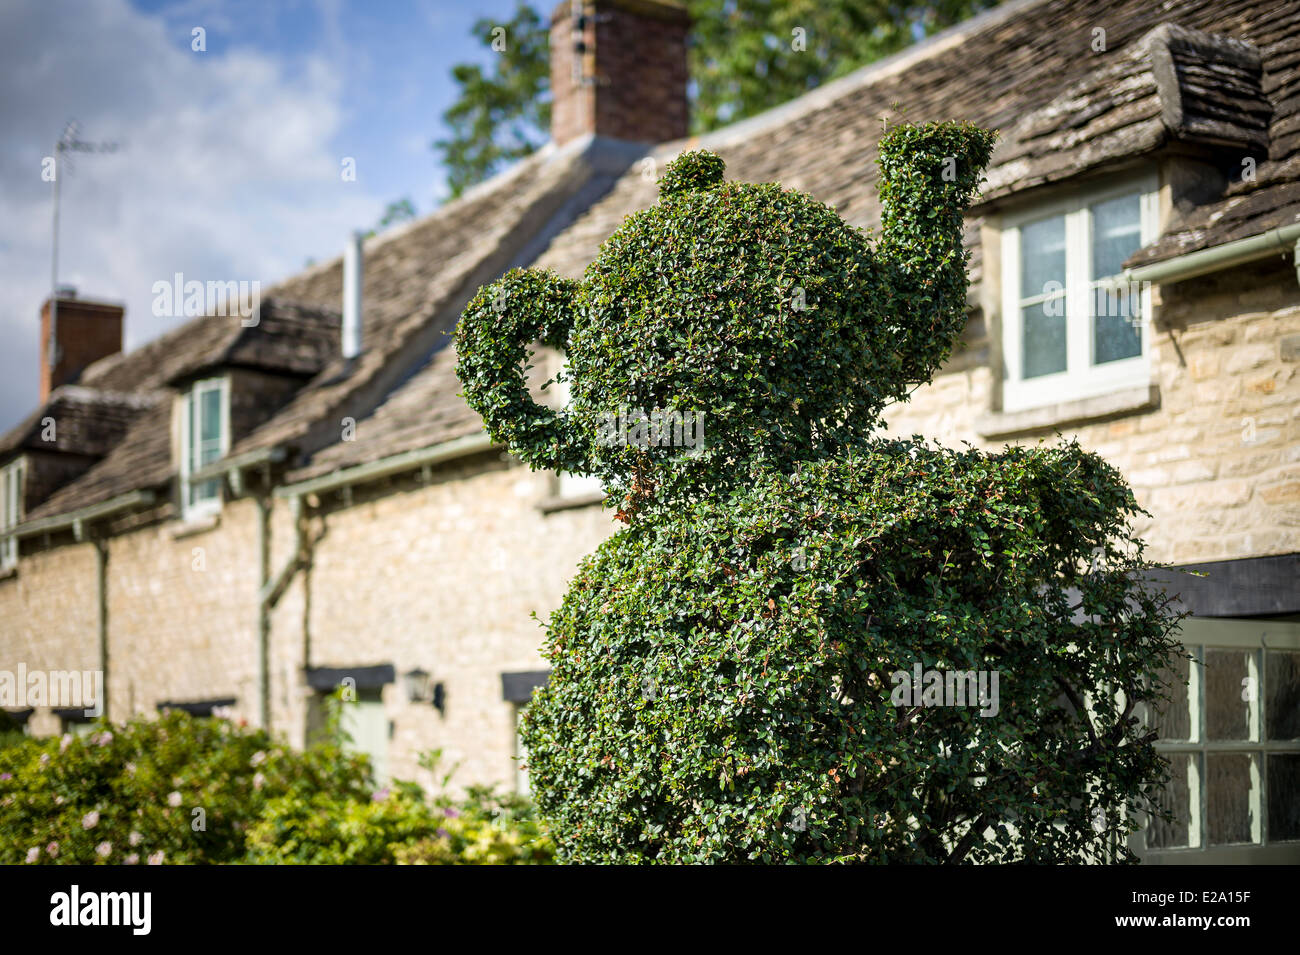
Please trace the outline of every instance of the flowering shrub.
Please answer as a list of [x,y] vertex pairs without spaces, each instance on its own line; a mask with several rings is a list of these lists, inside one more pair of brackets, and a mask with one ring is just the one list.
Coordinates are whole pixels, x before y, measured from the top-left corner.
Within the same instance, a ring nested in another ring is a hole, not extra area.
[[194,719],[183,713],[170,713],[156,720],[134,720],[124,725],[100,724],[87,736],[27,740],[0,751],[0,862],[127,863],[227,863],[243,857],[245,833],[270,799],[322,791],[362,797],[366,794],[366,762],[331,745],[296,753],[261,731],[241,728],[225,720]]
[[498,795],[492,789],[473,788],[465,799],[454,805],[446,804],[440,808],[443,817],[433,835],[395,849],[394,858],[400,864],[434,865],[483,864],[548,864],[553,861],[554,844],[539,826],[533,807],[526,799],[513,795]]
[[[345,753],[335,741],[296,751],[265,734],[221,719],[196,719],[179,712],[119,725],[100,723],[89,735],[42,739],[26,738],[0,752],[0,864],[343,863],[392,863],[406,846],[420,862],[532,862],[549,860],[548,844],[540,840],[525,805],[510,804],[515,815],[492,815],[494,797],[483,793],[455,804],[445,795],[428,801],[418,786],[405,782],[373,794],[367,758]],[[484,819],[499,827],[487,834]]]
[[491,789],[475,789],[462,800],[439,799],[428,802],[419,787],[400,783],[387,791],[381,790],[367,800],[340,798],[321,793],[306,799],[289,795],[270,801],[263,816],[249,833],[249,861],[258,863],[335,864],[541,864],[551,862],[551,844],[538,830],[529,805],[517,797],[499,797]]

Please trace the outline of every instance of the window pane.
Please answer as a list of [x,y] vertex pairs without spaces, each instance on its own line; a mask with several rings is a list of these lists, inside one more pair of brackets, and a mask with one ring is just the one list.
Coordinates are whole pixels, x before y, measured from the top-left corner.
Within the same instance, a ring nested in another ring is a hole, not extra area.
[[1097,279],[1120,274],[1123,270],[1123,262],[1141,247],[1140,199],[1138,193],[1097,204],[1091,207],[1092,229],[1092,278]]
[[1248,677],[1247,654],[1242,651],[1207,649],[1205,653],[1205,668],[1206,739],[1211,740],[1244,740],[1250,738],[1249,705],[1243,698],[1243,691],[1247,688],[1244,682]]
[[1172,811],[1175,817],[1173,823],[1156,818],[1151,819],[1147,827],[1146,844],[1151,849],[1186,848],[1189,844],[1189,823],[1192,807],[1188,778],[1189,756],[1181,754],[1169,755],[1171,778],[1157,801],[1160,808]]
[[1300,755],[1270,755],[1268,759],[1268,838],[1270,842],[1300,840]]
[[190,470],[196,469],[198,465],[197,453],[198,449],[199,421],[199,403],[196,396],[192,393],[186,396],[186,409],[188,424],[188,431],[186,435],[186,453]]
[[1093,355],[1094,365],[1139,356],[1142,350],[1141,335],[1140,296],[1136,294],[1117,294],[1096,288],[1093,295]]
[[1023,347],[1023,378],[1028,379],[1044,375],[1065,371],[1067,360],[1067,345],[1065,303],[1063,299],[1057,298],[1022,309]]
[[1057,216],[1022,226],[1020,231],[1021,251],[1021,299],[1046,294],[1050,291],[1048,284],[1054,282],[1063,289],[1065,281],[1066,243],[1065,216]]
[[200,393],[201,399],[202,431],[198,438],[203,442],[220,441],[221,411],[221,392],[219,388],[208,388]]
[[1267,738],[1275,740],[1287,740],[1300,738],[1300,652],[1290,651],[1267,651],[1265,681],[1267,698],[1266,703]]
[[1207,776],[1206,784],[1207,798],[1207,835],[1209,845],[1251,843],[1252,816],[1251,809],[1251,755],[1232,753],[1209,753],[1206,758]]
[[1157,710],[1153,716],[1152,727],[1157,730],[1161,739],[1176,741],[1186,741],[1192,739],[1190,711],[1188,695],[1189,691],[1188,680],[1190,671],[1191,661],[1184,658],[1175,660],[1172,666],[1162,674],[1162,681],[1172,699]]

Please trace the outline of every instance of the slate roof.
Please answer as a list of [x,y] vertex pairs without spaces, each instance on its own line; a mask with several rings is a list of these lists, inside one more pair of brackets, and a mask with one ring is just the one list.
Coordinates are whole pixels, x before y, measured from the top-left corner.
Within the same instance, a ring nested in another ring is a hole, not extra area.
[[205,316],[194,318],[133,352],[114,354],[87,367],[77,385],[58,388],[46,404],[0,442],[1,449],[26,428],[35,428],[38,441],[41,418],[55,417],[58,437],[69,436],[57,450],[94,455],[103,458],[25,515],[28,522],[98,504],[129,491],[160,487],[175,478],[171,440],[172,401],[177,393],[173,384],[217,366],[234,366],[310,378],[339,350],[339,312],[266,297],[253,317]]
[[[423,219],[366,242],[362,356],[349,364],[334,354],[286,407],[234,445],[232,457],[283,447],[291,452],[286,480],[294,481],[477,432],[482,424],[458,396],[454,351],[445,333],[475,289],[515,265],[535,265],[577,278],[626,215],[655,202],[657,174],[675,153],[702,145],[720,153],[732,179],[781,182],[833,205],[850,222],[869,229],[878,223],[876,147],[887,122],[960,119],[1003,130],[985,199],[1092,169],[1099,170],[1169,144],[1259,153],[1256,180],[1234,183],[1220,199],[1186,213],[1163,238],[1130,261],[1155,261],[1300,219],[1300,5],[1292,0],[1011,0],[985,14],[756,117],[701,137],[641,149],[627,144],[594,159],[590,147],[544,150]],[[134,352],[88,368],[83,384],[129,392],[159,388],[216,358],[254,360],[257,352],[219,329],[192,324]],[[43,504],[38,514],[85,505],[170,476],[163,463],[170,429],[160,408],[133,425],[125,441],[90,472]],[[279,283],[267,295],[321,309],[336,309],[342,297],[341,260],[333,260]],[[973,284],[983,277],[978,214],[966,223]],[[356,441],[339,442],[339,416],[357,417]],[[1105,50],[1095,49],[1096,29],[1105,30]]]
[[1164,23],[1056,96],[1045,106],[1030,111],[1004,132],[987,172],[982,205],[1041,186],[1073,178],[1096,168],[1142,157],[1173,142],[1196,153],[1227,152],[1233,163],[1248,155],[1261,157],[1266,153],[1271,106],[1262,89],[1260,51],[1238,40]]
[[[726,160],[728,178],[757,182],[774,181],[809,192],[855,224],[870,229],[879,223],[875,150],[887,122],[964,119],[1004,131],[989,177],[1021,164],[1021,189],[1149,152],[1169,142],[1261,150],[1266,138],[1271,150],[1300,148],[1300,94],[1296,79],[1300,53],[1300,4],[1278,0],[1188,0],[1160,4],[1149,0],[1017,0],[759,116],[713,133],[659,146],[645,153],[654,165],[636,161],[605,196],[550,242],[532,264],[577,279],[624,217],[657,201],[656,173],[678,152],[706,146]],[[462,403],[450,348],[388,397],[370,418],[358,421],[357,440],[328,447],[286,477],[296,481],[479,431],[482,422]],[[1242,223],[1218,222],[1204,227],[1205,241],[1212,244],[1300,213],[1300,190],[1293,194],[1279,162],[1261,162],[1254,206],[1242,210]],[[966,235],[972,285],[981,281],[980,217],[969,217]],[[1093,51],[1096,27],[1106,29],[1106,52]],[[1099,140],[1095,155],[1082,153],[1092,137]],[[991,180],[985,199],[1002,194]],[[1037,167],[1023,161],[1032,154],[1042,159]],[[983,323],[976,321],[971,334],[978,339]]]
[[[155,400],[149,394],[116,392],[75,385],[65,385],[53,391],[46,403],[0,438],[0,459],[25,450],[48,451],[99,457],[109,452],[125,435],[129,427]],[[54,418],[53,441],[44,440],[44,419]]]

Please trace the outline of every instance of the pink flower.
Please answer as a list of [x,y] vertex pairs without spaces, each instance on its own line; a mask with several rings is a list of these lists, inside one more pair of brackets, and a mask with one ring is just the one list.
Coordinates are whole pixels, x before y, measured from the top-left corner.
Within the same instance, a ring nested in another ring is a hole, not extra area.
[[100,813],[96,810],[92,810],[83,816],[81,822],[83,829],[89,829],[94,827],[98,822],[100,818]]
[[73,738],[71,734],[64,733],[60,740],[60,752],[63,753],[71,745]]
[[163,863],[164,855],[164,851],[161,850],[148,856],[148,865],[160,865]]
[[372,794],[372,801],[377,802],[381,802],[388,798],[390,792],[388,788],[384,788],[376,791]]
[[5,773],[0,773],[0,781],[4,781],[12,779],[12,774],[7,772],[3,772]]
[[266,753],[263,751],[259,751],[254,753],[250,760],[250,766],[255,768],[263,763],[266,759]]
[[53,858],[57,858],[59,851],[59,845],[57,841],[52,841],[46,846],[46,851],[49,856]]
[[131,853],[125,857],[123,865],[136,865],[139,861],[139,855],[136,853]]
[[102,858],[108,858],[112,850],[111,842],[105,841],[99,844],[96,848],[96,853]]
[[130,845],[134,847],[139,845],[143,838],[141,833],[133,830],[129,834],[128,840]]
[[40,851],[39,847],[33,847],[28,850],[24,861],[29,864],[34,864],[39,858]]
[[253,776],[253,784],[255,789],[261,789],[266,779],[262,773],[258,772]]
[[42,753],[39,762],[41,766],[46,766],[50,761],[50,755],[47,753]]
[[179,807],[182,802],[182,795],[177,791],[173,791],[168,796],[168,804],[173,807]]
[[110,744],[114,738],[113,734],[109,731],[103,731],[96,739],[97,744],[102,747]]

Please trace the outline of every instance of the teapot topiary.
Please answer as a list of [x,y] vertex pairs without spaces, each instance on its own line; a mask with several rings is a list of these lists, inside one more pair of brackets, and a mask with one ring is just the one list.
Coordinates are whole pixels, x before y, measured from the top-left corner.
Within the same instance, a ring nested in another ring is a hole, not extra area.
[[[722,160],[707,152],[686,153],[667,167],[656,206],[634,214],[606,242],[580,282],[537,271],[514,271],[473,298],[458,329],[459,370],[467,399],[494,437],[533,466],[600,475],[627,525],[583,562],[547,628],[551,681],[534,695],[522,722],[531,786],[563,861],[627,862],[842,861],[863,862],[1054,861],[1123,856],[1121,838],[1146,811],[1165,769],[1137,715],[1161,698],[1174,621],[1163,603],[1134,582],[1144,562],[1130,523],[1140,511],[1118,472],[1073,444],[990,455],[881,438],[882,410],[936,373],[965,322],[966,282],[962,222],[994,143],[992,134],[962,123],[899,126],[880,142],[882,230],[877,243],[809,196],[774,185],[725,182]],[[535,341],[567,352],[572,404],[559,411],[533,402],[520,366]],[[944,681],[971,691],[948,706]]]
[[[602,247],[581,283],[540,271],[514,271],[481,290],[467,306],[458,333],[459,371],[470,405],[508,448],[533,466],[596,474],[613,493],[645,505],[745,481],[752,466],[784,468],[794,461],[834,455],[878,430],[881,410],[930,377],[948,355],[965,321],[965,265],[961,220],[992,149],[992,134],[962,124],[898,127],[881,146],[881,193],[886,209],[878,245],[811,196],[775,185],[723,181],[723,161],[708,152],[685,153],[667,167],[658,204],[630,216]],[[537,405],[530,396],[519,364],[534,340],[567,351],[572,406],[563,411]],[[687,441],[677,440],[679,418],[690,432]],[[674,427],[653,429],[656,413]]]

